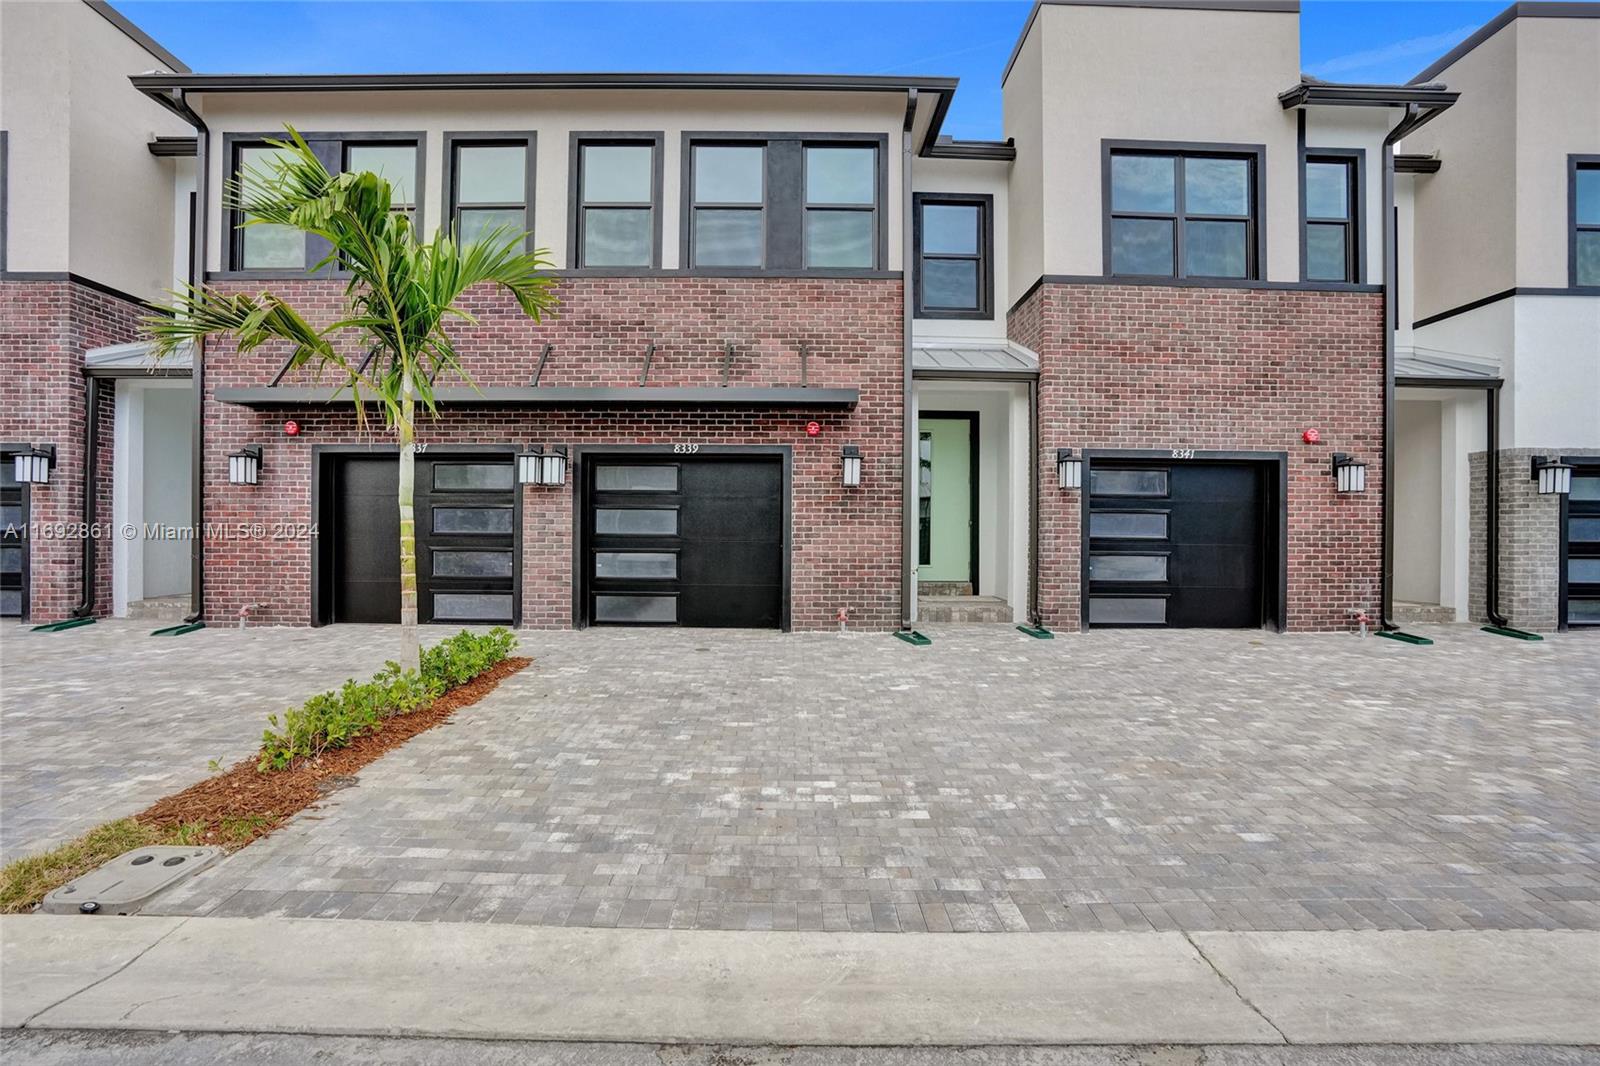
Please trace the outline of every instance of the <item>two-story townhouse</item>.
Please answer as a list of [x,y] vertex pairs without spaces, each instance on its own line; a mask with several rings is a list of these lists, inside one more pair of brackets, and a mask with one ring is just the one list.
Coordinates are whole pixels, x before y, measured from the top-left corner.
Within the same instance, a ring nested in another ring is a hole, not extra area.
[[[1410,171],[1401,178],[1402,255],[1397,455],[1396,596],[1422,616],[1508,624],[1527,630],[1600,624],[1600,3],[1517,3],[1418,75],[1417,82],[1443,80],[1462,93],[1459,107],[1403,141]],[[1573,468],[1562,479],[1546,474],[1542,492],[1538,467],[1548,462]]]
[[[185,72],[187,67],[106,4],[95,0],[9,0],[0,6],[0,365],[0,616],[53,620],[109,614],[115,601],[189,600],[191,545],[176,539],[89,536],[83,522],[146,521],[183,528],[190,521],[190,435],[195,413],[179,359],[155,376],[123,347],[139,339],[139,318],[187,273],[190,161],[167,153],[193,135],[187,125],[127,86],[128,73],[156,69]],[[18,483],[15,455],[41,451],[45,483]],[[160,476],[141,476],[147,465]]]

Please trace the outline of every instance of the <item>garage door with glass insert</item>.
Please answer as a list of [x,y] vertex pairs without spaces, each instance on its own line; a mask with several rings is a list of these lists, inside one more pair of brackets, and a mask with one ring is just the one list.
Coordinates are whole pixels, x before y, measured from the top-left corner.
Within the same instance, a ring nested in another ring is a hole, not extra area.
[[1562,606],[1565,625],[1572,627],[1600,626],[1600,459],[1585,457],[1563,457],[1575,467],[1565,508],[1565,538],[1563,586],[1565,595]]
[[1096,459],[1090,463],[1089,480],[1087,621],[1091,626],[1256,627],[1264,622],[1264,468],[1254,464],[1194,463],[1167,465],[1121,463]]
[[667,459],[643,456],[586,459],[586,516],[583,544],[584,592],[587,620],[592,624],[708,626],[766,628],[782,626],[784,528],[782,466],[776,457]]

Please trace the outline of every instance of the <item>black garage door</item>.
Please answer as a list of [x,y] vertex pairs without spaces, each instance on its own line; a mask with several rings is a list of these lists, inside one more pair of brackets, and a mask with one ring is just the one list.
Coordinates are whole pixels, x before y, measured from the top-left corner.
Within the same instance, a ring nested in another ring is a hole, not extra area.
[[1091,626],[1259,627],[1268,619],[1267,575],[1273,554],[1269,500],[1272,495],[1268,464],[1204,462],[1164,464],[1093,460],[1089,466],[1088,621]]
[[784,505],[781,462],[775,457],[705,457],[605,456],[585,459],[585,525],[581,558],[584,569],[584,605],[587,621],[596,624],[668,625],[775,628],[783,624]]
[[[515,619],[516,579],[516,487],[511,456],[457,456],[416,458],[415,501],[419,620],[442,623],[512,623]],[[399,622],[400,605],[398,530],[398,460],[391,456],[334,456],[327,469],[323,513],[333,519],[324,536],[328,576],[323,586],[322,620],[340,622]]]
[[1566,499],[1563,559],[1564,568],[1561,575],[1562,621],[1567,626],[1600,626],[1600,457],[1562,457],[1574,466],[1569,495]]

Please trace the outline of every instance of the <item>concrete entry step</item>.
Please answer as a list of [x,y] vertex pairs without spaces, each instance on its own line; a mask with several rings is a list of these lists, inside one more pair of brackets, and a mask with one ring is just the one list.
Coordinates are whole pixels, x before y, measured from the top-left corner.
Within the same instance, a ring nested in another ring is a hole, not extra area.
[[918,580],[918,595],[924,597],[971,597],[973,593],[971,582],[943,581],[932,581]]
[[1393,621],[1398,624],[1449,624],[1457,621],[1454,607],[1418,602],[1396,601],[1393,606]]
[[918,601],[918,620],[925,622],[986,623],[1010,623],[1013,619],[1013,612],[1008,603],[1000,597],[986,596],[940,596],[922,595]]
[[190,599],[188,595],[171,596],[150,598],[129,602],[127,606],[127,617],[134,620],[173,623],[180,621],[189,613]]

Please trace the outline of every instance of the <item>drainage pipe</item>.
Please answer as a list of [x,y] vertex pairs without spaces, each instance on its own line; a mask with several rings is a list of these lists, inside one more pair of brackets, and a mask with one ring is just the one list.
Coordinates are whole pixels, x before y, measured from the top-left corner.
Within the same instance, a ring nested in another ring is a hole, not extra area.
[[[191,371],[193,403],[191,470],[191,611],[183,620],[190,624],[202,621],[204,616],[204,547],[203,528],[205,466],[204,459],[204,429],[205,395],[204,370],[206,338],[198,336],[193,342]],[[197,133],[197,150],[195,168],[195,209],[191,214],[188,282],[191,287],[205,286],[208,238],[211,132],[207,124],[187,103],[186,94],[178,90],[174,109],[194,127]]]
[[83,509],[84,529],[82,560],[82,601],[70,611],[71,618],[87,618],[92,616],[96,603],[96,580],[97,538],[94,534],[97,521],[96,474],[98,446],[98,411],[101,395],[101,383],[98,377],[85,373],[85,407],[83,487],[84,497]]
[[1490,624],[1499,627],[1509,627],[1509,621],[1499,611],[1498,593],[1499,575],[1498,557],[1499,551],[1499,487],[1498,483],[1499,463],[1498,403],[1499,384],[1486,389],[1487,424],[1486,441],[1486,475],[1487,481],[1486,504],[1486,615]]
[[913,601],[912,566],[915,555],[913,518],[917,510],[917,489],[918,453],[913,388],[913,341],[914,303],[911,283],[913,254],[912,199],[913,130],[918,102],[918,90],[908,89],[901,145],[901,204],[902,355],[902,507],[901,632],[912,631]]
[[1030,553],[1028,598],[1028,623],[1036,629],[1043,629],[1042,617],[1039,605],[1040,593],[1040,491],[1041,487],[1040,466],[1039,385],[1036,377],[1028,381],[1030,430],[1029,439],[1030,487],[1029,533]]

